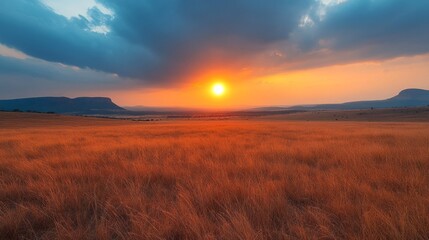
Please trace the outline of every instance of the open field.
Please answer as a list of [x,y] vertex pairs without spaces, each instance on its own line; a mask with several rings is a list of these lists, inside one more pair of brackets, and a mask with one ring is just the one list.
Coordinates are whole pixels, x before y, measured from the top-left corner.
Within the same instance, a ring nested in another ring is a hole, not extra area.
[[11,113],[0,113],[0,239],[429,239],[429,123],[391,122],[312,122],[272,121],[268,119],[251,120],[138,122],[61,116],[45,114]]
[[414,108],[397,108],[357,110],[342,110],[306,111],[287,114],[265,115],[259,116],[263,119],[272,120],[310,121],[362,121],[385,122],[429,122],[429,107],[416,107]]
[[395,108],[377,109],[347,110],[285,110],[263,111],[210,111],[180,112],[161,112],[157,113],[139,112],[134,112],[133,115],[122,114],[112,115],[98,115],[101,116],[109,116],[110,118],[125,119],[131,119],[140,121],[157,120],[195,120],[199,119],[208,120],[224,120],[226,119],[245,120],[258,118],[267,120],[310,121],[362,121],[385,122],[429,122],[429,107],[415,107],[411,108]]

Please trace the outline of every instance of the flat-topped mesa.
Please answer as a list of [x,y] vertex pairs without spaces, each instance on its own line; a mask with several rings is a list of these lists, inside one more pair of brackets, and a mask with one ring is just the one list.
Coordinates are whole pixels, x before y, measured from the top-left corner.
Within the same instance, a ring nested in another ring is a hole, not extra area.
[[429,99],[429,90],[417,89],[404,89],[406,90],[402,90],[397,96],[393,97],[393,99],[398,98],[404,98],[421,99]]
[[0,100],[0,110],[12,111],[16,110],[25,111],[50,112],[61,113],[80,114],[110,111],[126,111],[114,103],[110,98],[104,97],[80,97],[76,98],[58,97],[37,97],[35,98],[29,98],[6,100]]
[[379,100],[372,100],[351,102],[328,104],[299,105],[290,107],[270,107],[260,108],[257,110],[264,111],[269,111],[273,109],[277,111],[286,110],[303,110],[307,111],[318,110],[348,110],[371,109],[396,108],[403,108],[424,107],[429,106],[429,90],[419,89],[406,89],[399,92],[399,94],[393,97],[387,99]]

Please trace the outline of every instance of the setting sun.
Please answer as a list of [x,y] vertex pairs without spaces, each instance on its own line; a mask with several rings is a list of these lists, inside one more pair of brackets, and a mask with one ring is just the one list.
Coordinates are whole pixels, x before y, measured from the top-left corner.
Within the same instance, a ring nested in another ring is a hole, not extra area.
[[429,0],[271,0],[165,1],[107,0],[0,0],[0,239],[200,239],[429,239]]
[[217,96],[220,96],[224,94],[225,92],[225,86],[221,83],[217,83],[212,86],[212,93]]

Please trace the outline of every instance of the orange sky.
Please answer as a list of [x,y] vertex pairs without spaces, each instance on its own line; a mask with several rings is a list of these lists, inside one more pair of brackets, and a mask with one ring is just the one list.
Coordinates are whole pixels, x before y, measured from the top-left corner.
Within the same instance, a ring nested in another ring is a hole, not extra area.
[[[287,105],[321,103],[330,103],[359,100],[366,100],[386,98],[393,96],[403,89],[408,88],[422,88],[429,89],[429,67],[429,54],[411,57],[404,57],[381,62],[366,62],[344,65],[331,66],[322,68],[296,71],[244,80],[230,79],[219,74],[214,74],[202,77],[181,87],[171,88],[157,88],[111,92],[106,94],[121,106],[133,106],[137,105],[150,106],[200,107],[207,108],[229,108],[274,105]],[[219,81],[225,82],[227,90],[224,96],[216,97],[211,92],[212,83]]]

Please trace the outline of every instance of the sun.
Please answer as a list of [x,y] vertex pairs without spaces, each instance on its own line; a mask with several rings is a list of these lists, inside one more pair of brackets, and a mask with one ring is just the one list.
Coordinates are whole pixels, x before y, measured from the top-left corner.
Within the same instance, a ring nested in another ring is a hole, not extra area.
[[225,91],[225,87],[224,84],[220,83],[215,83],[212,87],[212,93],[217,96],[221,96],[224,95]]

